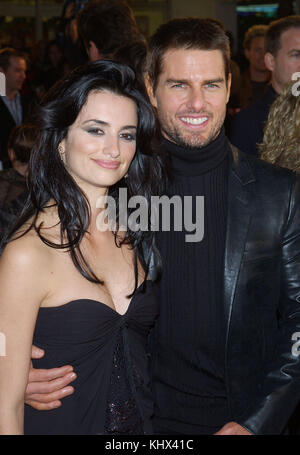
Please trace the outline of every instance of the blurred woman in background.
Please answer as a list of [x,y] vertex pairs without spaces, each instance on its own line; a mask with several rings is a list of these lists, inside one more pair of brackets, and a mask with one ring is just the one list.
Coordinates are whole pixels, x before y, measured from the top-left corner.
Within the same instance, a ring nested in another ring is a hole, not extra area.
[[287,85],[282,93],[274,102],[271,107],[266,125],[264,131],[263,143],[259,147],[261,154],[261,159],[268,162],[294,171],[300,174],[300,96],[296,92],[296,82],[294,81]]

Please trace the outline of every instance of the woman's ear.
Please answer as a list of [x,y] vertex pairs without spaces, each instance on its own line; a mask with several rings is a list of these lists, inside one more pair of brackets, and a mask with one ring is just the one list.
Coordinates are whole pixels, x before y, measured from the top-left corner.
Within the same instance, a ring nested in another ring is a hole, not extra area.
[[58,145],[58,151],[60,158],[65,165],[65,150],[64,146],[63,141]]

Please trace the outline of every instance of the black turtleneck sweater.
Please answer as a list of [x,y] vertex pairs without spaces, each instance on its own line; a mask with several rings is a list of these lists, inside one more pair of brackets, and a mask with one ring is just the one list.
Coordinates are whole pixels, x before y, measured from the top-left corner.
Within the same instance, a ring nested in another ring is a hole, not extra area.
[[227,401],[224,381],[225,333],[222,302],[222,292],[227,206],[227,185],[229,145],[223,129],[217,139],[206,147],[194,150],[185,149],[164,139],[162,145],[171,158],[171,179],[168,190],[168,195],[191,196],[204,196],[204,238],[198,243],[187,243],[185,236],[190,232],[176,232],[171,228],[171,232],[158,232],[157,243],[162,256],[163,268],[162,278],[159,286],[160,314],[153,336],[153,384],[156,404],[155,417],[155,426],[156,432],[168,434],[172,433],[191,434],[212,434],[228,421]]

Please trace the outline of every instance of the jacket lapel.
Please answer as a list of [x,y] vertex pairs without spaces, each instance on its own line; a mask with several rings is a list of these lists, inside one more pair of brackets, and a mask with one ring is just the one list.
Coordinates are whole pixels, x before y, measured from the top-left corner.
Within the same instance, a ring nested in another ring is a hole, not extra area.
[[13,117],[2,98],[0,96],[0,113],[1,117],[5,119],[5,123],[6,123],[5,127],[6,129],[8,125],[11,125],[11,128],[16,125],[15,121]]
[[231,146],[232,152],[232,160],[230,166],[228,186],[228,205],[227,226],[224,263],[224,305],[226,326],[226,340],[228,339],[229,327],[232,309],[236,287],[247,235],[252,213],[252,209],[255,198],[255,193],[254,186],[255,178],[246,155],[241,153],[233,146]]

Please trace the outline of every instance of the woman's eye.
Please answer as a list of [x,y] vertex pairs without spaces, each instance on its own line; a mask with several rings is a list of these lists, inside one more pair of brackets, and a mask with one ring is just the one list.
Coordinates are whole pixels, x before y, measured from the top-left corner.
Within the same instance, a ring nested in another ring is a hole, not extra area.
[[128,141],[135,141],[136,139],[136,135],[135,135],[128,133],[122,133],[121,135],[121,139],[122,138]]
[[102,135],[104,134],[102,130],[98,128],[92,128],[88,130],[88,133],[95,135]]

